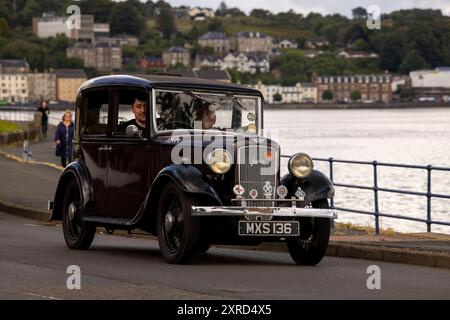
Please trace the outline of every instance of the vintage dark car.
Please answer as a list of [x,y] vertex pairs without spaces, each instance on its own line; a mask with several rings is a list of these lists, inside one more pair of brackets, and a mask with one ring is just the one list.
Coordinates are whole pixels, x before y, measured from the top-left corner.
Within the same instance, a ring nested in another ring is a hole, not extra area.
[[161,252],[168,263],[187,263],[195,254],[207,251],[212,244],[241,245],[258,245],[264,242],[285,241],[294,262],[304,265],[316,265],[325,254],[328,244],[332,219],[336,218],[336,212],[329,208],[328,200],[334,196],[334,185],[325,175],[313,168],[313,160],[304,153],[293,154],[288,163],[288,174],[280,178],[280,145],[263,135],[263,97],[259,91],[242,86],[210,81],[170,76],[153,76],[137,77],[116,75],[91,79],[80,87],[76,101],[76,120],[74,142],[74,160],[62,172],[52,206],[52,220],[62,220],[65,242],[70,249],[89,249],[98,227],[103,227],[109,232],[116,230],[140,230],[157,236]]

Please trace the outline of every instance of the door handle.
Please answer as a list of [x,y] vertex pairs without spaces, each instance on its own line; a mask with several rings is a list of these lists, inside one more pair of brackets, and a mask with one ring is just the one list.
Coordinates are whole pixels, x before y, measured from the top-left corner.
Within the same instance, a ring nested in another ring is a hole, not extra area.
[[110,146],[105,145],[100,147],[99,146],[98,151],[112,151],[112,147]]

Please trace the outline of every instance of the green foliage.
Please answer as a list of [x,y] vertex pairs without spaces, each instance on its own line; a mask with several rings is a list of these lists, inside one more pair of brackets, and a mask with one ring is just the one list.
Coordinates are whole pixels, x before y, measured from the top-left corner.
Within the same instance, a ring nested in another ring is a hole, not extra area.
[[327,101],[332,101],[334,97],[332,92],[329,90],[327,90],[322,93],[322,100]]
[[19,11],[18,17],[19,23],[24,26],[31,26],[33,17],[37,15],[35,14],[43,11],[42,10],[37,0],[27,0],[23,9]]
[[10,36],[10,32],[9,25],[7,21],[3,16],[1,19],[0,17],[0,38],[6,38]]
[[9,121],[0,120],[0,133],[13,132],[18,131],[22,128],[21,127],[14,123],[8,122]]
[[353,9],[352,10],[352,15],[354,19],[366,19],[368,15],[367,10],[365,8],[361,7],[357,7]]
[[399,71],[402,73],[409,73],[410,71],[429,68],[429,66],[425,61],[417,50],[411,50],[403,60],[399,67]]
[[220,20],[216,18],[215,19],[211,19],[208,24],[208,31],[223,32],[224,30],[223,22]]
[[281,94],[277,92],[277,94],[276,92],[273,96],[273,100],[276,102],[281,102],[282,100],[282,96]]
[[351,92],[350,97],[352,101],[357,101],[361,100],[361,92],[357,90]]
[[80,7],[82,14],[90,14],[94,15],[95,22],[104,23],[108,22],[113,8],[115,7],[114,3],[110,0],[82,0],[76,3]]
[[128,1],[115,4],[111,11],[108,20],[110,24],[111,34],[119,34],[124,33],[134,35],[138,37],[142,37],[145,30],[145,21],[136,6],[132,1]]
[[173,12],[168,8],[162,8],[164,9],[160,9],[160,13],[157,17],[157,26],[158,30],[162,32],[164,39],[169,40],[170,40],[172,36],[175,32],[176,31],[175,24],[175,20]]

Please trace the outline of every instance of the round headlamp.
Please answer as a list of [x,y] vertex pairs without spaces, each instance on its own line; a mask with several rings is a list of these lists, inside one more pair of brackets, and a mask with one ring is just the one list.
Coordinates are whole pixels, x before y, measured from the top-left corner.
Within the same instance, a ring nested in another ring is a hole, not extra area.
[[223,149],[216,149],[209,154],[207,158],[207,162],[213,172],[217,174],[223,174],[227,173],[230,169],[232,164],[232,158],[230,154],[227,150]]
[[310,175],[314,167],[313,162],[310,156],[304,153],[297,153],[290,158],[288,165],[289,172],[293,175],[298,178],[305,178]]

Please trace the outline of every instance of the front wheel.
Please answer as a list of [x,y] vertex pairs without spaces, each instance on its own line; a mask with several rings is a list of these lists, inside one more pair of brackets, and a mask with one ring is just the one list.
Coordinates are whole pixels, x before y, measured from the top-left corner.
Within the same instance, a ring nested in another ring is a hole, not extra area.
[[80,189],[76,181],[72,180],[67,186],[64,197],[63,208],[63,220],[62,222],[64,238],[67,245],[70,249],[81,250],[85,250],[89,248],[94,238],[96,230],[96,226],[82,221],[82,201]]
[[192,205],[195,205],[195,200],[177,187],[175,183],[169,182],[162,191],[158,207],[157,220],[158,243],[162,254],[166,262],[176,264],[187,263],[197,251],[199,242],[199,218],[191,215]]
[[[326,218],[300,218],[300,236],[293,238],[287,240],[287,247],[292,258],[298,265],[316,265],[321,261],[326,252],[328,245],[330,234],[330,219]],[[312,203],[313,208],[329,209],[329,205],[327,199],[322,199]]]

